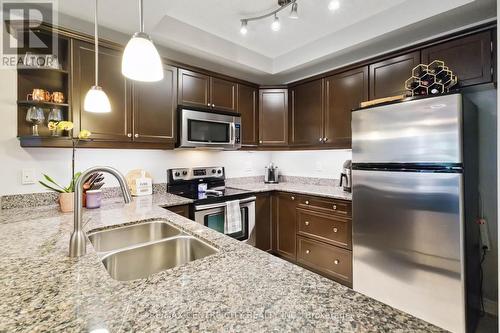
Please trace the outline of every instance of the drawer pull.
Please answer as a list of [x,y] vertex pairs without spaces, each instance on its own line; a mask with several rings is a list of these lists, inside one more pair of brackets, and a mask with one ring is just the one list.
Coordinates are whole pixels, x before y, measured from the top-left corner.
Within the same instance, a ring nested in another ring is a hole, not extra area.
[[334,227],[333,230],[334,233],[337,233],[338,232],[338,228]]
[[305,251],[307,255],[308,254],[310,253],[310,250],[307,250]]
[[341,262],[337,259],[335,259],[334,262],[335,265],[337,265]]
[[337,208],[336,204],[333,204],[333,210],[336,210]]
[[308,226],[310,224],[309,221],[305,221],[305,225]]
[[291,199],[292,201],[296,199],[295,198],[294,196],[291,196]]
[[307,205],[309,205],[309,201],[306,200],[305,203]]

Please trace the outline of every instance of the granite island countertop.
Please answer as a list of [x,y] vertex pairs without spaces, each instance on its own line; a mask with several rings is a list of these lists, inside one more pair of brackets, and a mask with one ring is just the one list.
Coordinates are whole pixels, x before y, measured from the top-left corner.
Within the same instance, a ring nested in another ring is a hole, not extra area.
[[84,220],[91,219],[86,226],[86,231],[149,219],[164,219],[190,233],[205,240],[219,249],[218,253],[182,266],[155,274],[146,279],[123,282],[114,280],[109,276],[91,244],[87,244],[87,254],[77,259],[68,257],[68,245],[73,223],[73,215],[59,213],[52,207],[0,210],[0,241],[2,245],[0,260],[0,332],[75,332],[105,329],[110,332],[178,331],[257,332],[267,331],[284,332],[294,331],[381,332],[426,332],[443,330],[353,291],[337,283],[221,234],[159,207],[178,204],[183,200],[170,195],[152,195],[125,206],[118,198],[105,201],[99,210],[84,210]]

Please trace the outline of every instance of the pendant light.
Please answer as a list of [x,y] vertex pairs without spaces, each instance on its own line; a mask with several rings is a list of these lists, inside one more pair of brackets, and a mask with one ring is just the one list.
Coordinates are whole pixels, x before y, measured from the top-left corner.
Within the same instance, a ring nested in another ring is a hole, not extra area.
[[95,0],[95,34],[94,39],[95,46],[95,85],[90,88],[85,97],[84,102],[84,110],[88,112],[100,113],[104,113],[111,112],[111,106],[108,97],[102,89],[98,84],[98,23],[98,0]]
[[134,34],[126,46],[122,59],[122,74],[130,79],[138,81],[151,82],[163,80],[163,71],[161,59],[158,52],[153,43],[149,35],[144,32],[143,5],[143,0],[139,0],[140,30]]

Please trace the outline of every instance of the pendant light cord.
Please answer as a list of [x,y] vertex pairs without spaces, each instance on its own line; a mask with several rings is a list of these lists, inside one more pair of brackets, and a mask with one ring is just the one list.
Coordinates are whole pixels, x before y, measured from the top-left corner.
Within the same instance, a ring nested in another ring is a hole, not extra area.
[[144,28],[143,10],[143,0],[139,0],[139,6],[140,24],[140,32],[143,33],[145,29]]
[[94,18],[95,24],[94,39],[95,37],[94,43],[95,41],[95,86],[98,86],[98,0],[95,0],[95,16]]

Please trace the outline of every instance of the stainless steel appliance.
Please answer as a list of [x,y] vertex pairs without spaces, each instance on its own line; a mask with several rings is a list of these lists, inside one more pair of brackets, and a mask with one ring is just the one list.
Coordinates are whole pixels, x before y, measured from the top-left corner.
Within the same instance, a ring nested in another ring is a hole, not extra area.
[[478,212],[477,184],[477,132],[476,109],[460,93],[430,98],[417,98],[398,103],[357,110],[352,113],[353,185],[353,288],[358,291],[445,329],[455,332],[473,332],[478,319],[479,307],[479,252],[478,227],[475,222]]
[[276,166],[272,163],[269,164],[269,165],[265,167],[265,183],[275,183],[273,184],[279,183],[279,170],[277,166]]
[[233,113],[218,112],[213,110],[209,111],[205,110],[180,107],[178,111],[179,113],[178,148],[199,148],[210,149],[233,150],[241,148],[241,118],[239,114]]
[[351,192],[352,188],[352,164],[351,160],[346,160],[343,165],[343,169],[341,173],[339,186],[344,188],[342,189],[347,192]]
[[252,192],[225,187],[225,169],[222,167],[202,167],[200,168],[187,168],[171,169],[167,170],[167,192],[192,199],[194,202],[190,210],[190,218],[197,222],[224,234],[226,201],[240,200],[241,218],[242,227],[240,231],[228,235],[228,236],[255,246],[255,204],[256,198]]

